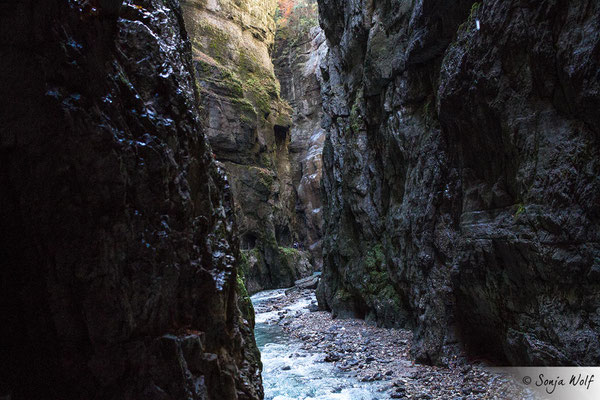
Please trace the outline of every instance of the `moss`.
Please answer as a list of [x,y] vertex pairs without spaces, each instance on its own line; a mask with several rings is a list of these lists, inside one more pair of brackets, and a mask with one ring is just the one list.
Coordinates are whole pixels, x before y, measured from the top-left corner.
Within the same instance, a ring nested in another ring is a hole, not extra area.
[[[271,112],[272,100],[280,100],[280,88],[277,80],[272,72],[262,67],[259,59],[244,49],[239,50],[237,62],[233,62],[228,45],[230,38],[228,33],[208,23],[204,23],[196,27],[198,34],[194,36],[208,38],[207,42],[197,40],[193,43],[195,47],[215,61],[217,65],[203,60],[196,59],[196,69],[201,79],[218,88],[222,95],[233,98],[246,99],[248,103],[240,103],[244,107],[250,104],[253,108],[255,116],[250,114],[247,109],[243,110],[241,117],[245,122],[250,123],[256,122],[255,114],[266,119]],[[231,64],[236,66],[230,68]]]
[[522,214],[526,212],[526,211],[525,207],[523,203],[519,203],[517,206],[517,209],[514,215],[515,220],[516,219]]
[[235,98],[243,98],[243,88],[241,83],[237,80],[233,78],[226,77],[219,80],[206,80],[213,84],[221,90],[225,96]]
[[264,88],[268,95],[274,100],[278,100],[280,97],[280,82],[275,79],[271,79],[273,80],[269,80],[265,83]]
[[241,277],[244,282],[245,280],[247,275],[250,267],[248,258],[247,251],[241,250],[240,253],[240,261],[238,267],[238,277]]
[[252,103],[242,96],[238,98],[232,98],[231,100],[236,106],[240,111],[240,116],[241,120],[251,125],[255,125],[257,120],[257,114]]
[[272,100],[271,96],[265,88],[264,82],[254,75],[250,75],[244,82],[243,86],[245,95],[255,107],[258,114],[265,117],[269,115],[271,111],[271,104]]
[[266,230],[262,236],[261,237],[261,241],[263,245],[263,246],[273,248],[271,249],[276,249],[279,247],[278,246],[274,231],[270,230]]
[[274,168],[274,162],[272,158],[269,154],[269,153],[264,152],[260,154],[259,159],[259,165],[263,167],[264,168],[270,169]]
[[260,64],[258,60],[255,56],[248,53],[243,49],[240,49],[238,57],[238,73],[244,78],[251,74],[258,73],[260,68]]
[[351,109],[350,116],[350,126],[353,132],[356,134],[360,132],[362,124],[363,124],[362,119],[360,115],[360,103],[363,97],[363,92],[362,87],[357,93]]
[[268,189],[270,190],[274,182],[274,176],[267,170],[262,169],[264,168],[255,168],[259,171],[258,172],[257,176],[260,183]]
[[243,84],[244,96],[253,104],[256,110],[257,114],[265,119],[270,115],[272,108],[274,108],[273,102],[281,102],[280,95],[280,86],[278,81],[271,70],[264,69],[257,57],[243,49],[239,52],[237,73]]
[[281,126],[291,126],[292,122],[292,120],[288,112],[284,111],[279,113],[275,121],[275,124]]
[[250,323],[250,327],[253,328],[255,324],[255,312],[249,295],[245,286],[243,277],[238,273],[236,277],[236,289],[238,296],[238,306],[243,317],[245,319]]
[[431,129],[429,128],[439,127],[438,117],[435,109],[434,100],[430,96],[425,103],[422,111],[424,123],[426,128]]
[[120,70],[118,74],[118,79],[123,86],[130,88],[134,86],[132,84],[126,75],[124,71]]
[[245,285],[246,279],[248,275],[250,267],[250,263],[249,256],[254,255],[257,259],[261,256],[257,248],[250,250],[241,250],[238,265],[236,277],[236,289],[238,296],[238,306],[244,319],[248,320],[252,328],[254,327],[255,317],[254,309]]
[[367,295],[371,296],[380,297],[386,288],[391,288],[391,293],[395,295],[395,291],[391,287],[391,283],[386,269],[384,249],[381,243],[376,243],[369,249],[363,259],[363,264],[366,271],[366,279],[364,283],[364,289]]
[[346,303],[352,300],[353,298],[352,294],[345,289],[341,288],[336,291],[336,292],[334,296],[334,301],[337,302],[342,303]]
[[193,41],[194,46],[221,63],[225,63],[228,58],[228,44],[230,41],[230,37],[228,33],[209,23],[201,23],[194,27],[197,33],[193,36],[197,38],[200,37],[207,38],[206,42],[198,40]]
[[364,263],[369,270],[373,270],[381,267],[385,259],[383,247],[380,243],[377,243],[368,250],[366,255],[364,259]]
[[218,88],[222,95],[234,98],[243,98],[243,87],[242,83],[232,71],[225,67],[202,59],[195,59],[195,68],[200,81],[209,83],[209,84]]
[[397,294],[396,291],[391,284],[387,284],[381,291],[381,297],[384,299],[392,300],[394,302],[399,303],[399,299]]
[[299,250],[293,248],[285,247],[279,247],[280,252],[289,257],[294,257],[299,256]]

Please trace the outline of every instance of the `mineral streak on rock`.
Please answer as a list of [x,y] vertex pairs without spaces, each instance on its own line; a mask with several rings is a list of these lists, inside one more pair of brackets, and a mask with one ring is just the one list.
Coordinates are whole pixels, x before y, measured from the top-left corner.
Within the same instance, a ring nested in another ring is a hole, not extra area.
[[443,364],[458,342],[472,354],[514,364],[600,364],[600,212],[599,106],[600,102],[600,4],[596,1],[427,1],[369,1],[319,0],[320,21],[330,49],[321,69],[324,118],[327,134],[324,151],[324,273],[318,293],[321,307],[332,309],[335,315],[364,317],[384,325],[412,327],[415,333],[412,350],[419,360]]
[[1,125],[0,216],[4,235],[0,246],[2,322],[0,328],[0,396],[23,399],[262,399],[259,357],[253,337],[252,306],[238,310],[237,269],[240,259],[229,184],[213,160],[202,127],[191,50],[177,1],[71,1],[15,2],[14,7],[0,4],[2,95],[0,99]]

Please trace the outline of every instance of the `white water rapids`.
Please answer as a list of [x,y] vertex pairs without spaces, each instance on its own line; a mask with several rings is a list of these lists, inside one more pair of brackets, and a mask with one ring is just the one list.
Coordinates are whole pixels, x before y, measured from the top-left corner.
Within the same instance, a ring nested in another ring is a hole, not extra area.
[[286,309],[288,316],[298,313],[308,312],[308,307],[314,298],[303,298],[279,310],[272,310],[266,303],[276,298],[285,296],[285,289],[278,289],[255,294],[252,298],[256,313],[256,326],[255,331],[257,343],[262,355],[263,369],[263,380],[265,392],[265,400],[342,400],[379,400],[388,398],[385,394],[377,391],[381,388],[381,383],[361,382],[349,374],[339,370],[331,363],[327,363],[323,361],[325,354],[316,349],[312,351],[303,349],[301,341],[292,337],[284,331],[278,323],[280,321],[279,312]]

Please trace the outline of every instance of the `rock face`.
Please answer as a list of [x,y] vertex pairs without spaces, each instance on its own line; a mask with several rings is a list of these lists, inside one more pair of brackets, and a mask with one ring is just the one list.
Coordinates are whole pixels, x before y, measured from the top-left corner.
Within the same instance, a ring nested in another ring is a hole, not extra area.
[[331,49],[322,67],[325,122],[328,132],[324,153],[324,273],[318,292],[321,306],[333,309],[335,314],[365,317],[386,325],[411,326],[415,330],[413,350],[420,360],[441,364],[458,341],[471,353],[514,364],[600,364],[600,242],[599,117],[597,111],[600,100],[600,12],[598,2],[535,1],[529,2],[491,0],[482,4],[469,1],[447,2],[420,0],[415,2],[319,0],[320,21]]
[[320,71],[319,66],[327,51],[324,33],[317,25],[316,3],[308,2],[297,4],[290,17],[290,21],[284,26],[280,26],[277,32],[274,56],[275,72],[281,84],[281,95],[290,105],[293,111],[290,135],[291,139],[289,146],[292,172],[292,182],[297,194],[296,215],[296,230],[299,236],[299,241],[310,251],[314,265],[319,269],[322,263],[322,248],[321,244],[322,230],[321,180],[322,172],[322,151],[326,132],[321,128],[322,108],[320,92]]
[[[100,0],[21,2],[10,9],[0,5],[3,56],[0,61],[3,80],[1,142],[0,209],[4,238],[0,247],[3,321],[0,325],[0,397],[15,399],[262,399],[259,356],[253,337],[253,310],[236,292],[239,256],[229,184],[212,159],[201,124],[190,46],[177,2]],[[244,307],[241,315],[237,303]]]
[[[244,270],[248,289],[251,293],[262,289],[292,286],[295,280],[310,273],[312,268],[304,252],[292,252],[294,243],[299,240],[296,230],[296,193],[292,182],[293,174],[289,149],[290,145],[291,108],[280,96],[280,87],[274,73],[271,58],[276,25],[274,19],[277,0],[251,0],[242,2],[230,0],[184,0],[183,5],[185,21],[192,41],[195,67],[202,99],[202,107],[208,121],[208,136],[216,158],[223,163],[230,179],[236,205],[236,212],[245,264]],[[299,264],[294,258],[299,255],[302,259]]]

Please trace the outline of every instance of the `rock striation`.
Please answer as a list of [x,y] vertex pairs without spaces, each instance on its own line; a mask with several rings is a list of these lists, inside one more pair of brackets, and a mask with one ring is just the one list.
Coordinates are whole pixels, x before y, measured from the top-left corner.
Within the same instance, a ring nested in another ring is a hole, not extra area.
[[276,0],[250,0],[241,2],[233,0],[184,0],[183,5],[185,22],[192,42],[194,64],[202,99],[203,114],[207,120],[207,134],[216,159],[222,162],[230,180],[235,201],[247,288],[252,293],[263,289],[292,286],[295,280],[311,274],[313,268],[306,254],[293,247],[298,241],[296,211],[297,196],[294,187],[292,161],[290,150],[291,108],[280,96],[280,85],[275,75],[271,58],[276,28],[274,17],[278,6]]
[[321,128],[322,108],[320,92],[320,70],[319,66],[327,51],[324,32],[317,25],[316,2],[305,1],[297,3],[286,25],[280,22],[276,37],[274,56],[275,72],[281,85],[281,95],[290,105],[293,111],[289,145],[292,174],[292,182],[297,194],[296,213],[296,231],[302,244],[311,254],[313,265],[319,270],[322,263],[322,248],[321,244],[322,230],[321,178],[322,174],[322,151],[326,132]]
[[253,338],[253,311],[248,298],[237,294],[244,291],[236,270],[240,259],[230,187],[221,168],[213,161],[198,111],[200,99],[196,86],[190,46],[178,2],[153,0],[71,1],[15,2],[14,8],[0,5],[2,87],[0,141],[2,168],[0,172],[0,216],[4,233],[0,248],[3,321],[0,325],[0,396],[15,399],[261,399],[262,395],[259,355]]
[[600,229],[600,160],[598,107],[600,100],[600,5],[594,1],[470,1],[446,2],[422,0],[398,2],[319,0],[320,23],[328,40],[329,54],[321,67],[324,122],[327,132],[324,153],[324,272],[318,291],[320,305],[340,316],[357,316],[389,326],[406,326],[415,329],[412,350],[419,360],[443,365],[459,343],[471,354],[513,364],[600,364]]

